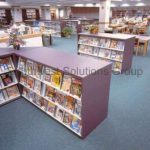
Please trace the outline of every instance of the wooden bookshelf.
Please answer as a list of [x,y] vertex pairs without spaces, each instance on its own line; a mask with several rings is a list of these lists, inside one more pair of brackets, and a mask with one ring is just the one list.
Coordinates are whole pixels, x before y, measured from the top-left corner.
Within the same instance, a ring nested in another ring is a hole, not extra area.
[[[45,113],[65,127],[80,137],[84,138],[90,134],[107,116],[108,112],[109,90],[110,89],[111,71],[112,63],[104,61],[101,61],[90,58],[83,57],[76,55],[69,54],[64,52],[59,52],[53,49],[45,48],[23,48],[19,51],[15,51],[10,49],[0,49],[0,57],[2,58],[7,56],[11,56],[12,58],[16,74],[17,81],[16,83],[19,89],[21,96]],[[53,72],[52,80],[47,81],[47,74],[45,75],[43,71],[48,68]],[[41,74],[30,74],[30,70],[35,70],[31,68],[31,64],[35,67],[41,68]],[[66,90],[65,77],[69,76],[71,80],[69,87],[69,91]],[[4,103],[10,102],[16,97],[10,98],[12,99],[7,99]],[[62,100],[59,96],[63,96],[63,104],[60,100]],[[69,104],[71,98],[72,104],[71,108]],[[79,70],[87,72],[84,73],[79,73]],[[35,86],[39,82],[40,88]],[[63,112],[63,117],[58,113]],[[54,91],[56,96],[52,96]],[[59,57],[61,60],[57,61]],[[59,83],[55,81],[59,81]],[[64,84],[65,89],[63,87]]]
[[101,33],[97,35],[94,35],[86,33],[81,33],[79,34],[78,35],[78,52],[76,52],[80,55],[89,56],[97,59],[104,60],[108,61],[113,63],[113,67],[112,70],[121,73],[127,70],[131,69],[132,61],[134,46],[135,37],[130,35],[122,34],[115,34]]

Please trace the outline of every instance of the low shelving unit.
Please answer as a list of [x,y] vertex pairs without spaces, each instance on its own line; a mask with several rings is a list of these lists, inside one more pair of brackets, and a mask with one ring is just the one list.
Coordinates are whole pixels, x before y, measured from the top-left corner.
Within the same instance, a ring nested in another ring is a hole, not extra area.
[[131,35],[121,34],[116,34],[100,33],[95,35],[86,33],[81,33],[79,34],[78,35],[78,51],[77,53],[81,55],[88,56],[102,60],[105,60],[113,63],[113,65],[112,70],[118,72],[122,73],[123,72],[131,69],[134,46],[134,43],[135,37]]

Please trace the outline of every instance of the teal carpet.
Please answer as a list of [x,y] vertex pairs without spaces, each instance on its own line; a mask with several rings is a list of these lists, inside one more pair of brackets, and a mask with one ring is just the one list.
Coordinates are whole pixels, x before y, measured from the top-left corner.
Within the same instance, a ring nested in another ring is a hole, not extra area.
[[[67,129],[40,111],[35,107],[28,102],[23,99],[17,100],[4,106],[0,107],[0,150],[149,150],[150,146],[150,79],[150,52],[147,57],[137,56],[134,57],[133,62],[132,69],[135,70],[143,69],[143,74],[137,78],[137,75],[113,75],[112,77],[110,93],[109,109],[109,113],[108,118],[91,133],[86,139],[82,140],[75,135]],[[55,38],[53,47],[57,50],[70,52],[72,53],[76,53],[76,37],[72,37],[72,39],[63,39]]]

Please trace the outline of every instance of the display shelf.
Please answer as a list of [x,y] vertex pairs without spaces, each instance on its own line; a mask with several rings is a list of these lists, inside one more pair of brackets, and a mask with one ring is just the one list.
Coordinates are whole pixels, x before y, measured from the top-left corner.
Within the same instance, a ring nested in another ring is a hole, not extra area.
[[[30,74],[26,74],[28,82],[27,83],[29,86],[19,84],[19,88],[21,95],[25,93],[24,98],[28,99],[33,104],[39,107],[41,111],[45,112],[61,124],[69,129],[80,137],[84,138],[90,134],[107,116],[108,112],[109,90],[110,89],[111,71],[112,63],[105,61],[101,61],[76,55],[69,54],[64,52],[59,52],[53,49],[45,48],[23,48],[19,51],[9,51],[8,49],[2,50],[2,55],[7,54],[12,55],[13,60],[16,68],[20,58],[24,58],[28,63],[27,68],[27,72],[30,73],[28,69],[32,62],[38,65],[45,66],[52,69],[53,73],[52,82],[45,82],[47,80],[44,75],[44,82],[42,78],[39,79],[37,76],[30,76]],[[41,87],[40,93],[35,91],[37,89],[31,85],[31,78],[35,79],[34,84],[37,80],[41,82]],[[17,79],[22,81],[21,75],[23,71],[21,68],[22,72],[17,70],[16,71]],[[84,70],[88,68],[94,72],[79,73],[79,71],[74,71],[78,69],[80,70]],[[67,100],[65,104],[62,105],[61,100],[61,95]],[[71,95],[67,92],[63,92],[68,90],[68,82],[71,93]],[[57,94],[56,95],[56,100],[52,104],[53,99],[53,95]],[[75,103],[71,109],[69,105]],[[77,95],[81,98],[79,99],[73,95]],[[67,121],[68,117],[72,120]],[[58,79],[60,80],[59,84],[57,83]],[[60,74],[62,75],[62,79],[60,78]],[[65,90],[61,90],[63,86]],[[50,110],[55,108],[55,111]],[[61,84],[60,88],[57,87]],[[28,91],[24,91],[25,88]],[[67,83],[67,89],[66,86],[66,81]],[[29,68],[32,70],[32,67]],[[68,68],[68,70],[65,69]],[[39,70],[36,71],[39,72]]]
[[73,132],[79,136],[80,138],[81,136],[81,134],[75,131],[70,127],[68,126],[64,123],[56,118],[47,111],[46,111],[39,106],[33,102],[31,101],[33,100],[28,99],[26,96],[22,95],[22,97],[23,97],[27,100],[38,108],[43,111],[48,115],[57,121],[64,126],[68,128],[67,129],[71,130]]
[[94,58],[98,58],[104,60],[110,61],[113,63],[113,67],[112,70],[115,71],[122,73],[123,72],[131,69],[132,61],[134,46],[135,37],[130,35],[119,34],[115,34],[101,33],[94,35],[95,34],[81,33],[79,34],[78,35],[78,54],[81,54],[85,56],[90,56]]
[[0,89],[1,90],[2,90],[7,88],[18,84],[18,82],[14,82],[16,83],[13,83],[7,86],[5,86],[1,88]]
[[36,94],[41,97],[48,101],[49,101],[61,109],[62,109],[66,112],[67,112],[72,115],[78,118],[79,119],[80,119],[82,118],[72,112],[68,110],[59,104],[54,102],[47,97],[43,96],[35,91],[34,89],[30,88],[29,87],[25,85],[20,82],[19,84],[21,84],[23,86]]
[[23,73],[24,74],[25,74],[37,80],[38,80],[43,83],[55,89],[59,92],[64,93],[62,94],[68,95],[75,99],[79,101],[81,101],[81,98],[78,97],[73,95],[72,94],[62,90],[59,88],[54,86],[50,83],[42,80],[43,79],[36,78],[36,77],[32,75],[28,75],[27,73],[22,71],[18,68],[17,70]]

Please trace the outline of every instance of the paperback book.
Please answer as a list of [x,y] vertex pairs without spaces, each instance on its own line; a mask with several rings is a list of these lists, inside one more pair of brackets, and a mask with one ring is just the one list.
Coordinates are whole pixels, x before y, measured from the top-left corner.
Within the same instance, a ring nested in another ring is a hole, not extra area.
[[54,116],[55,114],[56,109],[56,105],[50,102],[48,102],[48,106],[47,109],[48,113],[49,113]]
[[63,123],[67,125],[68,126],[70,126],[72,122],[73,116],[70,114],[66,112],[65,112],[63,120]]
[[24,72],[26,72],[26,59],[20,57],[19,60],[18,69]]
[[3,93],[2,89],[1,91],[0,89],[0,102],[5,100]]
[[71,94],[76,96],[80,98],[81,96],[81,86],[82,84],[80,80],[73,78],[72,79],[71,90]]
[[62,94],[58,92],[56,92],[55,102],[64,107],[66,99],[65,100],[65,95]]
[[70,75],[64,75],[63,78],[62,84],[61,88],[62,90],[70,93],[71,83],[72,83],[72,79]]
[[14,81],[13,80],[12,73],[9,73],[1,75],[1,78],[4,86],[6,86],[11,85]]
[[77,101],[76,100],[74,113],[80,117],[81,117],[81,102]]
[[22,84],[26,86],[27,84],[27,76],[23,74],[21,74],[20,81]]
[[10,87],[6,89],[6,91],[9,99],[10,98],[11,100],[11,98],[15,98],[15,97],[19,96],[19,91],[17,86],[16,85],[11,87]]
[[47,67],[45,67],[43,71],[43,80],[50,83],[51,81],[51,77],[52,71],[51,73],[51,68]]
[[75,102],[74,98],[70,97],[71,96],[66,96],[65,108],[70,111],[73,112],[74,112],[75,106]]
[[55,101],[56,97],[56,93],[55,89],[49,86],[46,86],[46,92],[45,96],[52,101],[56,102]]
[[34,86],[34,90],[39,94],[41,94],[42,83],[40,81],[36,80],[35,81]]
[[35,80],[31,77],[28,76],[27,81],[27,86],[32,89],[34,88],[34,84]]
[[63,109],[60,109],[58,106],[56,112],[55,116],[59,121],[63,121],[64,113],[65,113]]
[[33,75],[34,71],[33,73],[33,62],[29,60],[27,60],[26,65],[26,73],[29,75]]
[[116,40],[111,40],[110,48],[115,49],[117,49],[118,41]]
[[81,133],[82,124],[81,123],[81,119],[80,121],[77,117],[73,116],[73,118],[72,122],[70,126],[72,129],[78,133]]
[[35,63],[34,62],[33,68],[34,72],[34,76],[37,78],[41,79],[43,66],[41,64]]
[[53,70],[53,72],[51,76],[51,84],[56,87],[59,88],[61,87],[62,77],[62,73],[58,71]]

